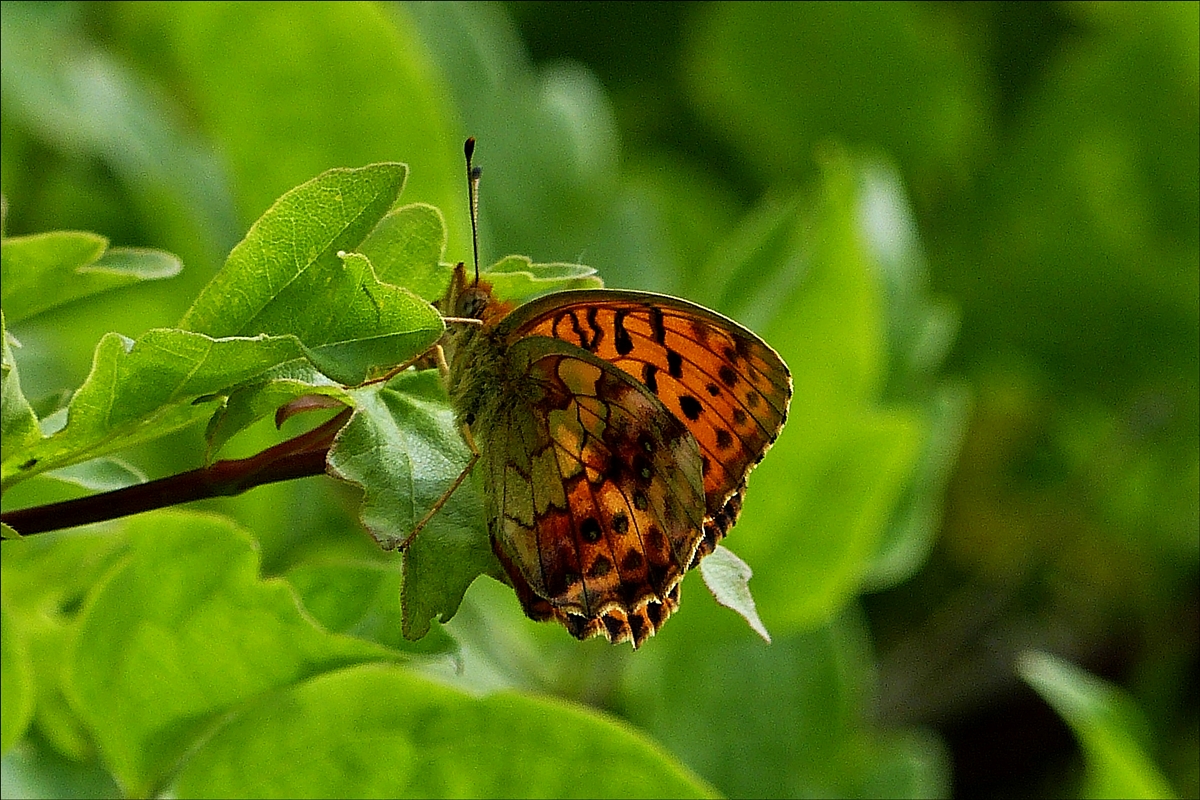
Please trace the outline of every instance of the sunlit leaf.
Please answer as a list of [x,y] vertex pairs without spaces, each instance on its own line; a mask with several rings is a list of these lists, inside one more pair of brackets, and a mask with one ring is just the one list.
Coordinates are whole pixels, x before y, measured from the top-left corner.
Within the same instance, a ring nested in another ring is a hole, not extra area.
[[34,668],[29,651],[17,629],[6,602],[0,605],[0,702],[0,752],[7,753],[16,742],[22,738],[33,716],[35,695]]
[[396,666],[359,666],[325,674],[243,707],[189,758],[174,787],[178,795],[267,796],[322,795],[356,797],[712,797],[713,791],[644,736],[612,719],[561,701],[507,693],[477,698],[414,675]]
[[210,724],[254,698],[293,684],[321,671],[359,662],[393,659],[395,652],[359,639],[326,633],[302,614],[290,587],[281,580],[261,580],[258,575],[258,558],[249,535],[228,522],[204,515],[164,512],[128,521],[129,552],[90,594],[68,662],[68,683],[73,705],[90,727],[106,763],[129,795],[150,795]]

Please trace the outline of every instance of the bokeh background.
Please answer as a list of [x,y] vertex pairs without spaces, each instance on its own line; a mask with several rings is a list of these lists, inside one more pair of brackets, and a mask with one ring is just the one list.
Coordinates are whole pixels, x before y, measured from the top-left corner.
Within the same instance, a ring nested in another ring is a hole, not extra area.
[[[718,307],[790,343],[801,307],[769,303],[804,275],[775,261],[816,247],[841,190],[860,208],[877,199],[890,237],[872,252],[885,267],[890,246],[904,275],[882,275],[886,352],[876,400],[922,408],[923,456],[881,514],[893,546],[817,607],[773,613],[770,598],[802,574],[772,574],[771,547],[755,545],[754,506],[729,543],[759,574],[763,619],[782,633],[772,647],[728,642],[749,635],[687,583],[683,612],[638,656],[561,641],[561,631],[532,632],[503,588],[480,580],[451,629],[500,683],[586,702],[632,721],[722,793],[734,796],[859,795],[1057,796],[1079,792],[1086,763],[1068,726],[1017,673],[1018,656],[1032,649],[1052,653],[1121,688],[1140,710],[1145,750],[1180,797],[1200,793],[1198,692],[1200,429],[1200,5],[1193,3],[829,3],[165,4],[3,3],[2,181],[7,237],[60,228],[99,231],[116,244],[165,248],[184,259],[182,276],[80,304],[20,332],[22,382],[31,398],[79,385],[99,335],[173,325],[251,223],[284,191],[328,168],[397,159],[412,169],[403,199],[437,204],[449,224],[448,261],[468,257],[469,229],[461,185],[461,139],[476,135],[484,171],[481,242],[485,264],[508,253],[593,265],[609,285],[680,294]],[[353,538],[349,503],[334,491],[272,487],[220,505],[260,538],[266,573],[282,574],[330,528]],[[154,477],[196,465],[198,431],[131,456]],[[529,639],[506,657],[471,639],[499,624]],[[843,730],[822,730],[833,694]],[[809,531],[799,524],[785,532],[802,551]],[[892,767],[902,780],[865,769],[866,762]]]

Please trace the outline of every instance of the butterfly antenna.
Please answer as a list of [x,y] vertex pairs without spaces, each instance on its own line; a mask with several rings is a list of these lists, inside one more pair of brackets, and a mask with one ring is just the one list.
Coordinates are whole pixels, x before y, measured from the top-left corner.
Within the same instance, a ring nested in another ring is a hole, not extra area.
[[475,144],[475,137],[470,137],[465,141],[464,150],[466,161],[471,224],[475,275],[475,286],[479,281],[479,256],[478,233],[478,187],[482,172],[481,168],[472,165],[472,160]]

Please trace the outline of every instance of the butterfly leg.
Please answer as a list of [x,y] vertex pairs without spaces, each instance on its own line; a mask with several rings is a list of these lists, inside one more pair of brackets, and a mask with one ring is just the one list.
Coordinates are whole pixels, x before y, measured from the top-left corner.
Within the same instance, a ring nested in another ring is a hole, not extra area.
[[[447,387],[450,377],[450,368],[444,353],[444,348],[439,344],[435,344],[433,349],[436,362],[443,385]],[[473,438],[469,440],[472,444],[472,451],[478,453],[477,449],[473,445]]]
[[386,383],[396,376],[410,367],[428,358],[434,349],[441,350],[441,345],[434,345],[433,347],[404,362],[389,369],[379,377],[369,379],[364,381],[360,386],[367,386],[378,383]]
[[[418,534],[433,517],[445,504],[466,479],[481,456],[469,426],[465,424],[461,427],[464,440],[472,452],[466,465],[444,494],[433,504],[421,520],[415,525],[413,530],[401,541],[397,547],[401,552],[405,551]],[[444,358],[440,346],[436,349],[444,364]]]
[[[369,379],[364,381],[360,386],[366,386],[378,383],[385,383],[414,365],[420,364],[432,356],[435,360],[444,382],[449,374],[449,369],[441,343],[435,343],[431,347],[406,361],[389,369],[379,377]],[[442,317],[446,321],[452,323],[466,324],[478,326],[482,324],[480,320],[475,319],[452,317]]]

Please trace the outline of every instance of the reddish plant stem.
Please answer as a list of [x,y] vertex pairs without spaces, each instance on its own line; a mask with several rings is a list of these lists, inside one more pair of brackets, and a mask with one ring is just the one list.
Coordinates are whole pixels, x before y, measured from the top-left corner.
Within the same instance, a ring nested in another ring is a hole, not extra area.
[[114,519],[146,511],[211,497],[235,495],[264,484],[324,474],[327,454],[335,436],[351,415],[351,409],[346,409],[321,426],[245,459],[222,460],[205,467],[112,491],[57,503],[0,513],[0,520],[24,535],[28,535]]

